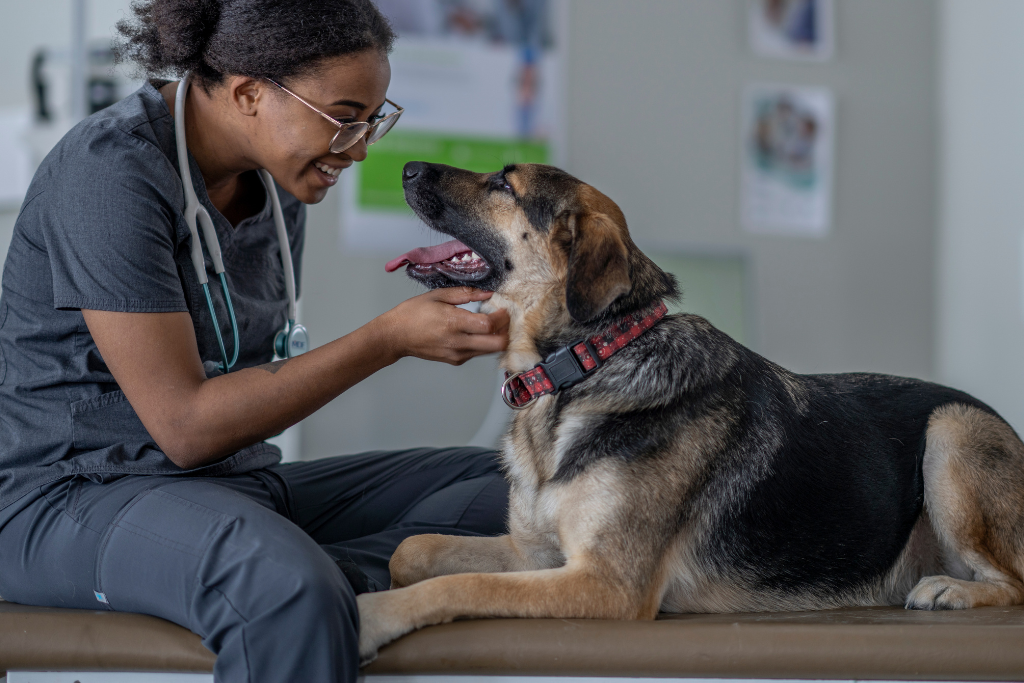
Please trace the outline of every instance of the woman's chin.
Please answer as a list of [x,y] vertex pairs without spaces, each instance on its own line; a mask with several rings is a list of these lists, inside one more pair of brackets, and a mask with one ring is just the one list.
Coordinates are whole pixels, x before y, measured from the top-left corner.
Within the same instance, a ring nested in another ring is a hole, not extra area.
[[308,198],[297,198],[305,204],[317,204],[324,200],[330,188],[316,188],[310,190]]
[[317,184],[306,182],[301,182],[291,187],[281,186],[301,202],[308,205],[317,204],[324,200],[330,188]]

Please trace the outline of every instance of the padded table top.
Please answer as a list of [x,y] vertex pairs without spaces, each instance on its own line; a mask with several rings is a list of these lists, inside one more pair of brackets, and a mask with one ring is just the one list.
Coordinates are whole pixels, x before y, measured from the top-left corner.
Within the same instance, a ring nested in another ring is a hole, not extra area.
[[0,601],[0,675],[9,670],[97,670],[211,672],[216,657],[202,645],[198,636],[170,622],[150,616],[102,611],[33,607]]
[[[366,669],[367,674],[458,674],[529,675],[808,678],[1024,681],[1024,608],[983,608],[958,612],[912,612],[897,608],[869,608],[797,613],[706,615],[664,615],[653,623],[594,620],[467,620],[420,630],[382,649],[379,659]],[[121,613],[39,608],[0,602],[0,671],[26,669],[211,671],[214,659],[193,633],[157,618]]]

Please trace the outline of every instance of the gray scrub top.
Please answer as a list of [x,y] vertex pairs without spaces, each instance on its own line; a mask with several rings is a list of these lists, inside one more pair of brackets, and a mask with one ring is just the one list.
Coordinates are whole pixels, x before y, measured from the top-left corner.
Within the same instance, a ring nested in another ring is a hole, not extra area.
[[[184,473],[160,451],[109,372],[85,324],[80,309],[132,312],[187,312],[191,315],[202,360],[218,362],[220,355],[206,302],[190,259],[191,236],[183,217],[183,190],[178,170],[172,116],[155,82],[75,126],[46,157],[34,177],[18,217],[4,269],[0,297],[0,511],[49,482],[74,475],[173,474]],[[196,193],[213,218],[218,234],[241,339],[237,369],[271,361],[273,336],[285,323],[288,302],[269,196],[262,211],[234,227],[210,204],[199,168],[189,156]],[[247,472],[280,461],[278,448],[259,442],[216,463],[188,472],[215,476]],[[278,187],[298,280],[304,235],[305,206]],[[222,333],[231,354],[228,315],[208,257],[207,268]]]

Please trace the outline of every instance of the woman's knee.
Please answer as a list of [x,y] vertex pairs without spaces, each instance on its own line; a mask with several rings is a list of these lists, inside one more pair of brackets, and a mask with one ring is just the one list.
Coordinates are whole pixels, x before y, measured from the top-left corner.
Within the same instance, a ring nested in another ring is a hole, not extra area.
[[[286,540],[272,551],[249,555],[243,562],[226,561],[221,572],[207,572],[194,604],[194,618],[207,646],[218,654],[218,667],[223,660],[225,670],[304,672],[312,669],[320,673],[299,676],[296,680],[330,680],[343,674],[354,678],[358,659],[357,649],[359,622],[355,594],[338,567],[320,548]],[[214,550],[217,556],[232,549],[229,543]]]
[[242,523],[211,545],[208,569],[203,578],[205,586],[228,594],[244,594],[254,607],[258,603],[269,609],[275,603],[306,602],[332,604],[338,609],[349,608],[355,610],[354,594],[344,575],[332,559],[301,529],[279,517],[275,529],[267,529],[258,524]]

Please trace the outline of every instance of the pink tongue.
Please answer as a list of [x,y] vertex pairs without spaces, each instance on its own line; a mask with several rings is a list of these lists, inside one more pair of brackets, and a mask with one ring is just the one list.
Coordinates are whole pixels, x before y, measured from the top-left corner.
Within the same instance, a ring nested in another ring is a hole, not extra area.
[[407,263],[420,264],[430,264],[446,260],[459,253],[470,251],[472,250],[458,240],[451,240],[440,245],[429,247],[421,247],[408,252],[399,257],[388,262],[385,266],[386,272],[393,272]]

